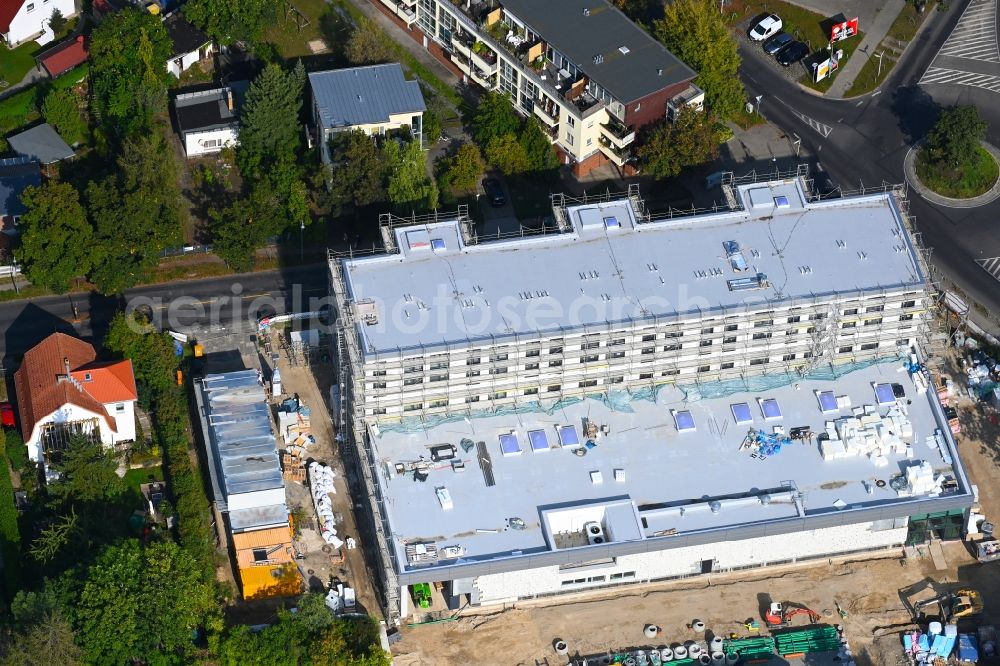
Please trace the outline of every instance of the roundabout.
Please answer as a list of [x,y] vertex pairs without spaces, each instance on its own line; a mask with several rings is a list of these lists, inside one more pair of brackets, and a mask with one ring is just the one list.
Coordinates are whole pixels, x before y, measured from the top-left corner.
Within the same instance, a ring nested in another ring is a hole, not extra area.
[[[910,148],[905,157],[903,165],[905,178],[910,187],[929,203],[948,208],[977,208],[988,204],[1000,198],[1000,176],[994,179],[994,183],[988,190],[977,196],[966,198],[954,198],[938,194],[920,180],[917,171],[917,160],[920,146],[915,146]],[[980,141],[981,148],[1000,165],[1000,149],[985,141]]]

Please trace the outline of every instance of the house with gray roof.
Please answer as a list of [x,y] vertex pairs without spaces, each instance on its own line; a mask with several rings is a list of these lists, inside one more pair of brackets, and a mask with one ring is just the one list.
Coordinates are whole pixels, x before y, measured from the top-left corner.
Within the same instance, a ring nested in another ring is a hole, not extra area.
[[7,138],[8,144],[19,155],[35,160],[45,166],[76,156],[74,152],[50,124],[44,123]]
[[309,81],[312,94],[312,115],[323,161],[330,164],[329,139],[337,132],[359,130],[371,135],[384,135],[389,131],[408,128],[415,140],[422,141],[422,116],[426,108],[418,82],[406,80],[398,62],[309,73]]

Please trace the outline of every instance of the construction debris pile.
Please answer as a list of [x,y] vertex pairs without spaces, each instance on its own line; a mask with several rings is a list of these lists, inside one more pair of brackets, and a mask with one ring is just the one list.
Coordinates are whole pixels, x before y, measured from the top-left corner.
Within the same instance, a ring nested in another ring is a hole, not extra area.
[[867,456],[877,468],[889,466],[888,454],[904,454],[908,457],[912,457],[912,448],[906,440],[913,438],[913,427],[907,415],[906,405],[899,401],[890,408],[885,416],[881,415],[876,407],[871,405],[855,408],[853,415],[826,422],[826,438],[820,440],[820,448],[824,460],[828,461],[843,458]]
[[289,451],[298,455],[315,444],[316,440],[311,433],[311,413],[309,408],[296,396],[285,400],[278,407],[278,429],[279,435]]
[[954,654],[960,662],[975,663],[979,661],[979,647],[981,643],[994,654],[996,650],[995,629],[985,626],[979,628],[979,635],[970,633],[959,634],[955,624],[943,625],[939,622],[930,622],[926,633],[916,631],[904,633],[902,638],[904,650],[912,664],[930,664],[940,659],[948,660]]
[[328,466],[318,462],[313,462],[308,466],[310,487],[316,512],[321,526],[321,535],[324,541],[337,549],[344,545],[343,541],[337,537],[331,495],[336,493],[334,485],[334,471]]
[[967,391],[970,398],[992,402],[996,405],[1000,404],[1000,364],[981,350],[977,350],[961,358],[962,368],[967,377]]

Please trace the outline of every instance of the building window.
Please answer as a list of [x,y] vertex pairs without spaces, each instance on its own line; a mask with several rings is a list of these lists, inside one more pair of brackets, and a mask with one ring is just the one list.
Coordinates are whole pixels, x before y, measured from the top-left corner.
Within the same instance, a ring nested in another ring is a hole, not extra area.
[[753,340],[757,340],[768,339],[772,337],[772,332],[763,332],[761,333],[754,333],[752,337]]
[[845,309],[843,313],[846,316],[855,315],[859,312],[857,308],[851,308],[849,309]]
[[423,407],[422,403],[413,403],[404,406],[403,411],[405,412],[418,411],[422,409]]
[[635,577],[635,571],[628,571],[630,572],[615,573],[610,575],[610,580],[617,580],[631,578]]
[[540,350],[536,349],[532,350],[528,350],[526,353],[526,357],[538,357],[540,354]]
[[915,306],[915,302],[914,300],[910,300],[908,301],[904,301],[901,305],[902,308],[908,308],[913,307]]
[[387,388],[387,386],[386,382],[375,382],[371,385],[373,389],[383,389]]
[[625,343],[625,338],[618,338],[611,340],[608,344],[608,346],[615,346],[624,345]]
[[608,379],[607,383],[612,384],[618,384],[623,383],[625,377],[621,376],[616,376]]
[[531,364],[526,364],[525,369],[525,370],[530,371],[539,369],[539,364],[537,363],[529,363]]
[[574,146],[574,138],[572,134],[569,130],[567,130],[566,137],[565,139],[567,144],[570,146]]
[[900,347],[904,347],[909,345],[909,339],[903,339],[897,340],[896,345],[896,346]]
[[508,373],[508,368],[502,366],[490,369],[489,374],[494,375],[499,375]]
[[797,334],[798,330],[799,329],[789,329],[787,330],[785,335],[788,336],[793,336]]
[[480,371],[478,370],[470,370],[466,372],[466,376],[467,378],[476,377],[480,376]]
[[404,368],[404,374],[410,374],[417,373],[422,371],[422,365],[412,365]]
[[384,370],[376,370],[372,372],[372,376],[378,377],[382,377],[387,376],[387,372]]
[[562,365],[562,361],[560,360],[551,360],[553,361],[549,361],[549,367],[561,367]]
[[791,361],[796,359],[796,354],[794,353],[789,353],[791,354],[787,354],[783,355],[782,360],[785,361]]
[[125,404],[123,403],[117,403],[115,406],[115,411],[120,414],[125,412]]
[[737,331],[738,329],[738,324],[729,324],[731,325],[726,325],[724,330],[727,332]]
[[734,369],[734,363],[732,362],[725,362],[727,363],[722,363],[720,366],[720,370]]
[[817,328],[815,326],[811,326],[806,329],[806,333],[808,334],[812,334],[816,332]]
[[797,316],[791,316],[787,318],[787,323],[797,323],[801,321],[801,317],[796,315]]
[[592,137],[588,137],[586,141],[586,146],[591,146],[593,141]]
[[678,332],[674,331],[676,332],[669,332],[664,334],[665,339],[666,338],[679,338],[683,336],[683,332]]
[[[673,343],[664,346],[663,351],[667,352],[679,350],[682,348],[682,345],[677,343]],[[712,341],[708,341],[710,345]]]
[[490,360],[492,362],[500,361],[504,361],[508,360],[508,353],[500,353],[498,354],[491,355]]
[[649,380],[653,379],[653,373],[642,373],[638,376],[640,380]]
[[802,356],[804,359],[808,359],[813,357],[813,352],[811,351],[805,351]]
[[875,306],[870,306],[866,308],[866,313],[872,313],[881,312],[885,309],[883,305],[877,305]]
[[465,403],[469,404],[479,402],[480,398],[479,396],[470,396],[465,398]]
[[824,313],[814,313],[809,316],[809,320],[812,321],[816,321],[824,319],[827,315]]
[[584,342],[586,343],[581,344],[581,350],[586,350],[595,349],[600,347],[600,343],[601,342],[597,341]]
[[842,329],[851,329],[856,327],[856,322],[846,322],[842,324]]
[[661,372],[661,376],[667,377],[665,376],[674,376],[679,375],[680,370],[676,369],[671,369]]
[[387,412],[386,408],[374,408],[373,410],[373,414],[376,415],[385,415]]
[[597,385],[597,380],[586,380],[579,382],[578,386],[581,388],[593,387]]
[[882,323],[883,320],[880,316],[879,318],[869,319],[864,320],[864,326],[869,326],[878,325]]
[[466,360],[466,364],[469,365],[477,365],[481,363],[481,358],[477,357],[471,357]]
[[408,378],[404,380],[404,386],[418,385],[423,383],[423,378],[418,377],[416,378]]
[[432,375],[429,377],[429,381],[432,382],[446,381],[448,379],[448,375],[442,375],[438,374],[440,375]]
[[547,392],[559,392],[561,389],[561,385],[549,385],[547,388]]
[[909,321],[913,319],[915,315],[911,314],[901,314],[899,318],[900,321]]
[[838,352],[839,353],[849,353],[853,351],[853,346],[851,345],[846,345],[848,346],[843,346],[839,347]]
[[575,120],[572,116],[568,116],[567,119],[567,125],[570,127],[575,127]]
[[502,391],[500,392],[496,392],[489,395],[490,400],[497,400],[504,399],[508,396],[506,391]]
[[861,345],[861,350],[865,351],[877,349],[880,343],[875,342],[873,343],[866,343]]
[[644,335],[642,338],[642,342],[647,342],[655,340],[655,334],[651,334],[653,335]]
[[609,354],[609,358],[612,359],[617,359],[624,358],[625,356],[625,352],[623,351],[614,351]]
[[583,363],[588,363],[595,362],[599,360],[599,355],[595,354],[587,355],[581,357],[580,362]]
[[705,373],[710,371],[711,367],[710,365],[704,365],[698,367],[697,370],[698,373]]
[[523,395],[534,395],[538,394],[538,388],[530,388],[524,390]]
[[446,361],[438,361],[430,364],[429,369],[434,370],[446,369],[449,367],[449,363]]
[[649,355],[654,353],[656,348],[652,347],[646,347],[641,350],[641,354],[645,355]]
[[753,359],[749,362],[751,366],[763,365],[768,363],[769,359],[765,358],[760,358],[758,359]]
[[762,320],[754,323],[754,328],[761,328],[773,325],[773,320]]
[[549,348],[549,354],[559,354],[563,352],[563,347],[561,346],[554,346]]
[[737,339],[736,336],[728,336],[723,338],[723,344],[732,344],[736,343]]
[[713,342],[712,340],[701,340],[699,344],[700,347],[708,347],[712,346]]
[[715,329],[713,328],[715,327],[710,327],[706,328],[702,328],[701,330],[701,334],[713,334]]
[[30,3],[26,5],[26,12],[30,12],[29,13],[33,11],[35,7],[34,3]]
[[441,399],[433,401],[429,404],[430,408],[446,407],[449,403],[448,399]]

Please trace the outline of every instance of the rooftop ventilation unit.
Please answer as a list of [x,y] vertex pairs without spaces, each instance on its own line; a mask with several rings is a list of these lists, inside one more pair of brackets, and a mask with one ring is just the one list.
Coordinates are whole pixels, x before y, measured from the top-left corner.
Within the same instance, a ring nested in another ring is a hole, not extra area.
[[594,521],[585,523],[584,528],[590,545],[599,545],[607,542],[606,535],[601,523]]
[[596,54],[593,58],[593,62],[595,65],[599,65],[603,63],[604,62],[604,58],[603,54]]
[[728,259],[734,272],[742,272],[748,269],[748,265],[738,242],[734,241],[724,241],[723,245]]
[[623,55],[627,55],[630,51],[628,47],[623,45],[618,49]]
[[377,305],[373,299],[368,299],[359,301],[354,304],[354,313],[356,317],[367,325],[375,325],[379,322]]
[[750,277],[731,279],[726,282],[730,291],[739,291],[754,290],[768,288],[770,285],[766,275],[762,273],[757,273],[756,276]]
[[585,7],[582,11],[584,17],[589,17],[591,13],[590,9]]

